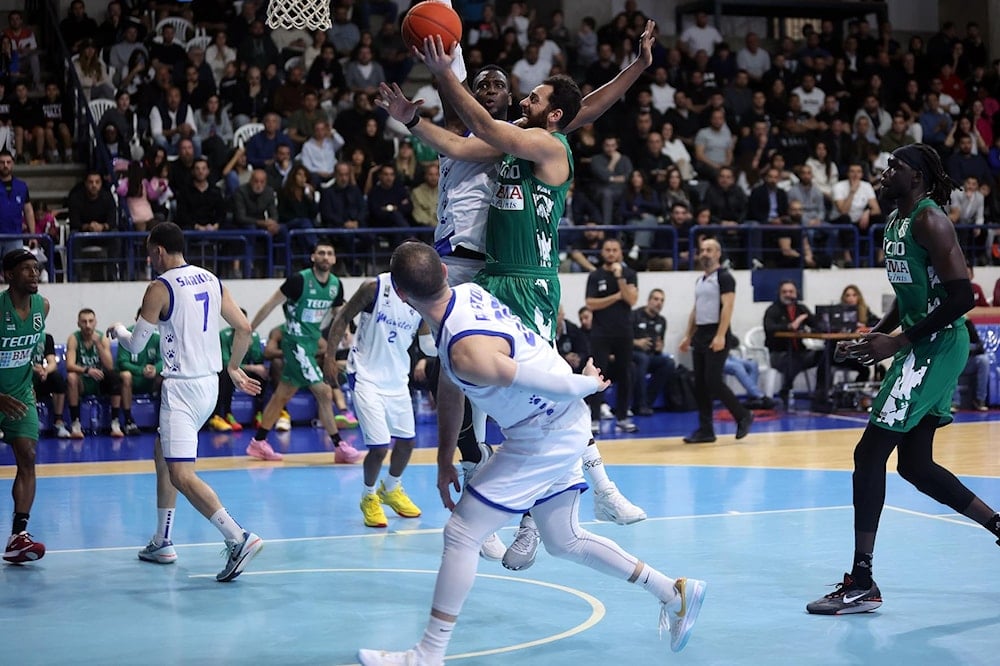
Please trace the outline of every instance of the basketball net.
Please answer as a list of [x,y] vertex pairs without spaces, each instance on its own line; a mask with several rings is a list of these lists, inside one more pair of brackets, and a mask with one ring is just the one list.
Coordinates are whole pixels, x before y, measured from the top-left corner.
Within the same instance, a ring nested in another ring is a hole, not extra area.
[[328,30],[332,24],[330,12],[331,0],[272,0],[268,3],[266,24],[273,29],[282,28],[291,29]]

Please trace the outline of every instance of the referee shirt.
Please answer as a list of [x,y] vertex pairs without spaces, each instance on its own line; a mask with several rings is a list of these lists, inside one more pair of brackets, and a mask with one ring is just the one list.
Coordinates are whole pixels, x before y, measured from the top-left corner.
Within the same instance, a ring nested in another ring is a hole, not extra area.
[[696,326],[718,325],[720,318],[722,303],[721,298],[722,294],[735,292],[735,281],[730,272],[721,268],[709,274],[704,274],[699,277],[696,283],[695,294],[695,322]]

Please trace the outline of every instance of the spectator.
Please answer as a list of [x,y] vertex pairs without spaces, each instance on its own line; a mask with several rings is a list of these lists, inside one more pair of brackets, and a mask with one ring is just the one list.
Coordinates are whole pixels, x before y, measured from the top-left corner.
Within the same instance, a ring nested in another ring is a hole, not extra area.
[[298,150],[312,137],[317,122],[321,121],[328,122],[328,115],[319,108],[319,98],[316,92],[308,88],[303,88],[301,106],[289,115],[287,120],[286,133],[293,142]]
[[[306,84],[316,92],[321,102],[332,104],[336,102],[342,91],[346,90],[346,82],[343,70],[337,57],[334,45],[325,42],[321,47],[319,53],[307,71]],[[316,35],[325,34],[317,31]]]
[[302,164],[309,170],[313,186],[318,187],[320,183],[328,180],[333,177],[336,155],[344,145],[344,140],[340,135],[335,133],[331,136],[331,129],[328,122],[323,118],[315,122],[312,138],[303,145],[299,158]]
[[[73,439],[84,439],[80,418],[80,399],[85,396],[109,396],[113,415],[117,413],[121,405],[121,379],[115,370],[108,337],[98,329],[96,315],[91,308],[83,308],[78,314],[78,329],[69,336],[66,345],[67,392],[71,422],[70,434]],[[125,436],[116,415],[110,422],[111,437],[118,438]],[[91,422],[91,428],[96,431],[100,424]]]
[[364,93],[368,95],[376,95],[379,83],[386,80],[385,73],[382,67],[378,62],[374,61],[371,47],[363,44],[358,46],[354,56],[346,65],[344,73],[347,89],[354,93]]
[[82,43],[98,33],[98,24],[86,14],[84,0],[72,0],[69,9],[69,15],[60,22],[60,32],[69,50],[74,54],[82,52]]
[[349,15],[350,6],[343,3],[338,3],[334,6],[331,26],[327,31],[327,41],[334,46],[338,57],[343,58],[349,57],[359,43],[361,36],[358,26],[351,22]]
[[667,80],[667,71],[665,67],[657,67],[654,71],[653,80],[650,86],[653,107],[662,114],[666,114],[670,109],[674,107],[676,90]]
[[[278,194],[278,219],[288,232],[295,230],[314,230],[318,212],[313,188],[310,183],[310,173],[304,165],[294,165],[287,178],[284,185]],[[305,236],[296,236],[291,243],[298,254],[310,254],[316,243],[316,237]]]
[[[334,128],[340,135],[346,138],[351,138],[353,145],[357,138],[365,134],[368,120],[377,118],[372,98],[367,94],[354,94],[352,107],[339,112],[334,122]],[[381,127],[379,124],[379,132]]]
[[952,190],[950,204],[949,217],[955,225],[975,225],[981,228],[957,230],[962,245],[973,261],[985,254],[985,247],[986,231],[981,227],[984,223],[984,210],[985,200],[979,189],[979,180],[974,176],[969,176],[964,179],[962,190]]
[[653,415],[652,407],[663,391],[675,370],[675,365],[671,356],[664,354],[664,339],[667,328],[667,321],[661,314],[666,292],[658,288],[650,291],[646,306],[633,310],[631,316],[633,332],[633,374],[634,380],[632,405],[632,410],[636,415],[644,416]]
[[10,102],[10,114],[14,132],[15,151],[18,156],[25,155],[25,134],[31,141],[31,156],[35,162],[43,162],[45,155],[45,120],[41,104],[35,99],[29,98],[27,84],[22,81],[15,84],[14,88],[15,96]]
[[[345,162],[338,162],[334,171],[334,181],[332,185],[322,190],[319,204],[321,223],[323,227],[339,229],[357,229],[365,227],[368,213],[366,200],[361,190],[354,181],[351,165]],[[338,255],[344,258],[350,272],[357,275],[359,266],[352,265],[368,245],[358,234],[337,235],[334,237]]]
[[644,145],[637,155],[636,167],[642,171],[648,184],[662,197],[666,190],[669,170],[673,167],[673,162],[669,155],[664,151],[663,138],[659,132],[653,131],[648,134]]
[[206,100],[204,105],[196,115],[197,128],[197,134],[203,153],[209,161],[211,174],[219,174],[229,155],[234,133],[228,114],[222,107],[220,97],[213,93]]
[[892,116],[892,122],[889,130],[883,133],[879,140],[879,148],[881,152],[891,153],[898,148],[915,142],[914,138],[908,133],[908,125],[905,114],[898,112]]
[[775,402],[770,396],[766,396],[759,386],[759,365],[755,360],[734,356],[731,352],[726,359],[723,368],[724,374],[735,377],[747,393],[747,397],[744,402],[745,407],[752,410],[758,409],[769,410],[774,408]]
[[779,283],[778,298],[765,311],[763,322],[765,333],[765,346],[769,349],[772,367],[782,373],[782,386],[779,392],[779,397],[787,408],[790,395],[796,376],[809,368],[817,367],[817,387],[814,400],[825,399],[825,384],[825,366],[821,363],[822,352],[806,349],[801,339],[778,337],[774,334],[780,331],[801,332],[810,329],[817,329],[818,325],[809,309],[798,301],[798,290],[794,281],[786,280]]
[[212,43],[206,48],[205,55],[205,60],[212,72],[215,81],[218,86],[221,83],[227,63],[235,61],[237,57],[236,51],[229,46],[229,41],[227,33],[223,30],[219,30],[214,34]]
[[105,19],[99,26],[96,41],[102,48],[109,47],[121,41],[123,31],[127,22],[123,14],[122,4],[116,0],[113,0],[107,4],[107,11]]
[[971,262],[967,261],[966,266],[974,297],[974,307],[988,307],[989,305],[982,288],[978,283],[974,282],[974,268]]
[[134,160],[129,163],[126,176],[119,179],[116,185],[116,192],[120,199],[124,198],[132,223],[133,229],[137,231],[144,231],[153,224],[155,217],[150,201],[150,194],[155,199],[159,195],[155,190],[151,192],[150,182],[144,176],[144,170],[141,162]]
[[[232,107],[230,111],[233,117],[235,127],[239,127],[250,122],[262,122],[266,125],[266,118],[271,109],[270,91],[263,84],[260,67],[248,67],[245,74],[245,78],[238,81],[232,94],[233,98]],[[268,155],[273,155],[273,150]]]
[[[635,271],[623,264],[622,247],[618,239],[609,238],[604,241],[601,253],[602,265],[588,275],[586,294],[586,305],[594,314],[590,340],[596,366],[601,367],[606,377],[613,378],[616,384],[616,402],[615,413],[618,429],[629,434],[637,432],[638,428],[629,417],[633,347],[632,337],[631,310],[637,299],[637,277]],[[598,393],[587,398],[592,417],[592,432],[599,430],[601,412],[600,407],[604,402],[603,393]]]
[[564,307],[560,304],[557,314],[555,337],[555,346],[564,360],[568,363],[575,373],[579,374],[590,357],[590,346],[588,336],[578,325],[565,319]]
[[792,95],[797,95],[801,103],[801,111],[813,119],[819,114],[826,99],[826,95],[824,91],[816,86],[815,76],[811,72],[806,72],[802,75],[800,85],[791,91]]
[[[111,46],[109,56],[109,64],[116,69],[115,84],[119,83],[124,73],[129,71],[128,65],[133,51],[140,50],[148,54],[146,49],[138,40],[138,27],[135,23],[129,22],[124,26],[123,40]],[[179,57],[176,52],[168,47],[172,46],[179,50],[180,47],[172,42],[173,30],[172,26],[163,32],[165,42],[157,47],[166,47],[157,53],[167,57]],[[171,42],[166,42],[166,32],[171,32]],[[174,64],[161,59],[164,64]],[[182,48],[179,53],[183,54]]]
[[67,387],[65,377],[59,372],[55,352],[54,338],[51,334],[45,333],[44,337],[34,349],[32,355],[32,379],[37,404],[51,397],[55,433],[58,438],[69,438],[70,434],[63,417]]
[[[674,96],[674,107],[668,110],[664,117],[665,121],[670,123],[674,131],[674,135],[690,150],[694,149],[694,139],[701,126],[699,118],[692,108],[691,100],[683,90],[678,90]],[[665,134],[665,142],[668,140]]]
[[24,25],[22,12],[15,9],[8,14],[8,26],[2,34],[10,40],[19,60],[19,69],[22,76],[26,74],[25,69],[30,75],[34,89],[38,91],[42,90],[41,81],[41,70],[39,60],[39,47],[34,33],[31,28]]
[[[177,146],[177,157],[174,161],[164,160],[168,167],[168,174],[169,184],[175,195],[191,183],[192,177],[192,170],[196,156],[193,142],[189,139],[181,139]],[[166,154],[166,149],[156,146],[161,150]]]
[[807,230],[804,243],[808,243],[811,248],[823,248],[825,253],[820,265],[829,266],[833,250],[829,245],[835,242],[835,236],[825,231],[815,228],[826,223],[827,216],[827,208],[826,199],[820,189],[814,182],[814,172],[808,162],[798,170],[799,182],[791,186],[788,192],[790,211],[790,218],[792,215],[791,206],[798,201],[802,226],[812,228]]
[[747,196],[735,183],[735,177],[733,169],[728,167],[719,168],[715,181],[710,184],[706,192],[704,203],[711,211],[713,224],[736,225],[742,224],[747,212]]
[[89,39],[81,41],[81,48],[78,59],[74,60],[74,67],[85,96],[87,100],[103,98],[112,98],[114,94],[114,87],[106,66],[99,56],[94,42]]
[[[673,232],[672,238],[667,236],[662,230],[657,232],[654,243],[654,248],[660,248],[663,253],[659,256],[652,256],[647,263],[647,270],[685,270],[689,267],[690,259],[690,232],[695,223],[690,208],[683,201],[675,200],[669,206],[670,211],[668,221],[670,227]],[[677,264],[669,249],[676,246],[677,252]],[[700,236],[696,241],[700,243]]]
[[598,225],[598,221],[583,222],[583,233],[574,234],[568,253],[568,259],[563,268],[564,271],[573,272],[594,272],[601,264],[601,253],[605,238],[605,230],[594,228]]
[[958,151],[949,156],[946,162],[946,169],[950,177],[957,183],[963,183],[967,177],[975,177],[979,183],[992,183],[991,171],[985,158],[981,155],[973,154],[973,137],[967,134],[958,138]]
[[279,62],[279,53],[274,43],[266,33],[263,21],[255,18],[250,24],[249,33],[243,41],[234,40],[234,44],[239,44],[237,52],[237,60],[248,67],[256,67],[262,71],[266,69],[269,64]]
[[412,225],[412,213],[413,205],[408,192],[403,184],[397,181],[395,167],[390,164],[384,164],[376,168],[377,177],[367,196],[368,200],[369,218],[370,226],[380,228],[405,228]]
[[619,144],[616,136],[607,136],[602,143],[602,152],[594,156],[591,162],[591,171],[597,184],[597,192],[602,212],[602,224],[613,224],[613,212],[619,199],[624,192],[628,174],[634,170],[630,158],[619,151]]
[[108,232],[117,230],[117,212],[115,203],[110,193],[104,188],[102,176],[96,172],[90,172],[86,176],[82,187],[78,186],[71,192],[68,198],[69,216],[69,227],[71,232]]
[[523,58],[517,61],[511,70],[510,85],[511,90],[518,99],[526,97],[549,76],[552,69],[552,63],[541,58],[538,45],[532,43],[525,48]]
[[424,181],[411,189],[411,199],[413,203],[413,219],[415,223],[422,226],[433,227],[438,223],[437,213],[439,194],[438,189],[440,174],[440,169],[438,163],[430,163],[424,169]]
[[189,105],[182,101],[181,90],[172,86],[167,92],[165,104],[154,106],[150,115],[150,134],[154,142],[165,149],[170,154],[174,154],[177,150],[178,143],[182,138],[191,140],[196,154],[201,154],[201,141],[197,134],[198,128],[194,113]]
[[199,78],[197,68],[193,65],[187,65],[183,71],[183,79],[179,84],[182,94],[182,100],[188,104],[193,110],[197,110],[202,109],[207,101],[209,96],[216,94],[214,80],[205,81]]
[[633,244],[628,256],[633,262],[640,257],[640,251],[653,249],[653,231],[659,223],[663,212],[663,207],[658,195],[647,183],[641,170],[634,169],[629,173],[628,182],[619,202],[619,222],[637,230],[631,233]]
[[923,136],[923,141],[940,151],[943,147],[946,138],[952,124],[951,116],[941,107],[938,93],[928,92],[925,98],[925,107],[919,118],[919,122],[922,128]]
[[289,145],[282,143],[276,146],[272,161],[263,169],[267,176],[267,180],[268,184],[275,192],[279,192],[283,187],[291,170],[294,165],[292,158],[292,149]]
[[[860,334],[868,333],[878,322],[880,318],[870,310],[859,288],[853,284],[849,284],[843,289],[840,300],[840,305],[857,309],[857,320],[855,331]],[[870,381],[872,377],[872,367],[850,358],[838,361],[832,356],[835,350],[835,345],[827,345],[823,352],[829,356],[823,361],[833,367],[841,368],[855,372],[853,381]],[[880,379],[884,372],[884,368],[878,364],[874,366],[876,379]]]
[[[987,398],[991,365],[989,357],[985,352],[984,345],[976,327],[971,320],[966,319],[965,323],[969,336],[969,355],[967,363],[959,378],[959,386],[962,382],[962,378],[971,378],[970,382],[973,395],[972,406],[974,410],[982,412],[988,411]],[[956,413],[960,408],[960,388],[956,385],[951,411]]]
[[771,61],[769,53],[764,49],[760,47],[760,38],[755,32],[749,32],[745,39],[745,46],[738,51],[736,56],[738,69],[746,71],[752,82],[761,82],[763,76],[771,67]]
[[266,168],[274,159],[277,147],[285,144],[290,150],[294,149],[292,140],[280,130],[281,126],[281,119],[279,115],[273,112],[265,115],[263,121],[264,129],[247,140],[245,145],[248,161],[253,168]]
[[[832,223],[855,226],[859,234],[865,234],[870,226],[881,221],[881,211],[872,185],[863,179],[863,167],[857,163],[852,163],[848,168],[847,179],[839,182],[834,186],[832,194],[834,206]],[[849,234],[840,234],[840,243],[844,251],[841,259],[845,265],[853,263],[853,257],[850,249],[856,236]]]
[[833,187],[839,180],[839,171],[836,163],[832,160],[827,144],[822,141],[817,141],[814,146],[812,156],[806,160],[805,167],[810,168],[815,187],[822,193],[827,202],[832,202]]
[[249,182],[237,188],[233,196],[234,223],[237,228],[251,230],[263,230],[273,237],[277,236],[280,231],[280,226],[278,220],[277,197],[275,191],[268,185],[266,172],[260,169],[251,171]]
[[711,180],[716,178],[721,168],[732,166],[733,158],[734,140],[732,134],[725,122],[725,111],[721,109],[714,109],[710,115],[709,126],[699,130],[695,137],[695,159],[694,168],[701,177]]
[[399,26],[394,22],[383,22],[378,31],[373,41],[373,45],[375,52],[375,60],[380,63],[386,75],[386,82],[404,85],[414,65],[409,48],[405,44],[399,31]]
[[209,164],[204,157],[195,158],[191,170],[191,182],[177,190],[177,209],[175,217],[179,226],[186,230],[209,231],[218,231],[226,216],[226,204],[219,188],[209,183]]
[[45,96],[42,102],[42,110],[45,121],[45,141],[49,162],[56,163],[62,155],[63,160],[68,163],[73,161],[73,138],[70,128],[74,123],[72,108],[64,98],[58,84],[51,81],[45,85]]
[[679,37],[678,46],[683,48],[689,57],[700,51],[707,53],[714,53],[716,45],[724,42],[723,38],[717,29],[708,23],[708,14],[702,10],[695,14],[695,23],[686,27]]

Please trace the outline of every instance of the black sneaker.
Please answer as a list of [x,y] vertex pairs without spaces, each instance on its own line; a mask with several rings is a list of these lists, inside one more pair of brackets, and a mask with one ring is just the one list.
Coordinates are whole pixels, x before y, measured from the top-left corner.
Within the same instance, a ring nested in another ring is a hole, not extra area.
[[711,433],[705,433],[700,431],[696,431],[683,439],[684,443],[689,444],[711,443],[716,441],[715,435]]
[[749,434],[751,426],[754,420],[753,412],[748,410],[743,418],[739,419],[737,423],[737,427],[735,439],[739,440],[744,438]]
[[845,573],[842,582],[837,585],[834,591],[815,601],[808,604],[806,609],[809,614],[838,615],[871,612],[882,606],[882,597],[877,585],[873,580],[870,588],[864,589],[856,586],[854,580],[849,574]]

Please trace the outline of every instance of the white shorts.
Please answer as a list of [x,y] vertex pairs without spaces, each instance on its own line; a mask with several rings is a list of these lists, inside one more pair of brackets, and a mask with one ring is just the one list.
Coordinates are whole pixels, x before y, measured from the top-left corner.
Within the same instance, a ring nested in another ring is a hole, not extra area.
[[197,459],[198,432],[214,411],[218,397],[218,375],[211,375],[197,378],[164,378],[161,390],[161,402],[159,418],[159,432],[164,458],[169,461],[193,461]]
[[411,439],[415,437],[414,417],[411,397],[408,392],[386,394],[377,386],[363,382],[354,382],[354,407],[366,447],[389,445],[392,438]]
[[582,415],[569,423],[553,424],[552,428],[524,439],[509,436],[477,474],[466,490],[488,505],[506,511],[519,514],[567,490],[584,490],[588,487],[583,476],[581,456],[592,438],[588,411],[581,409]]
[[472,282],[474,277],[484,266],[484,261],[448,255],[440,259],[448,268],[447,280],[450,287],[467,282]]

